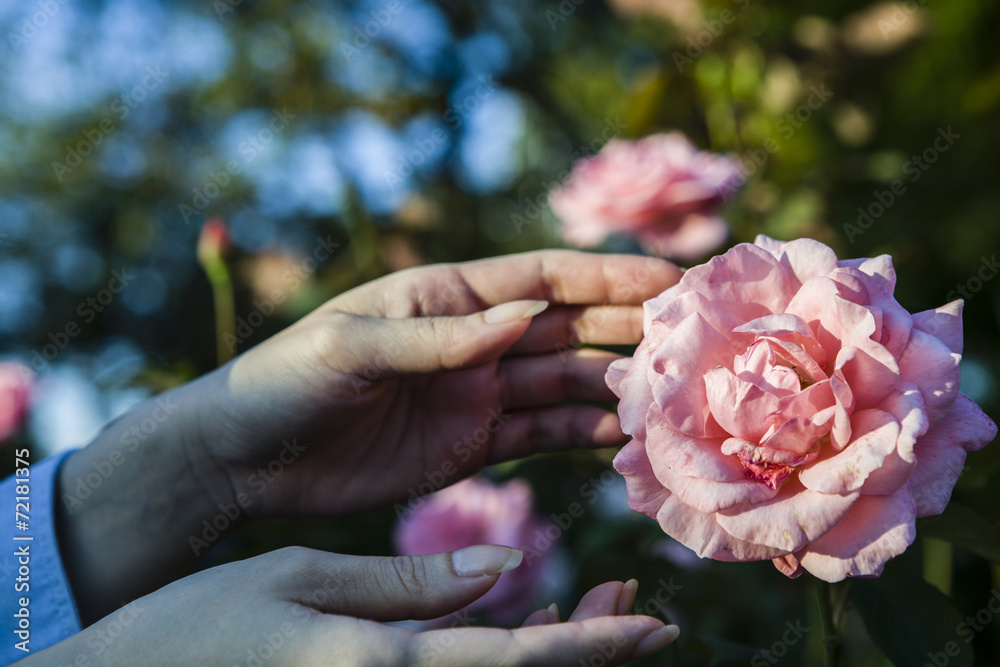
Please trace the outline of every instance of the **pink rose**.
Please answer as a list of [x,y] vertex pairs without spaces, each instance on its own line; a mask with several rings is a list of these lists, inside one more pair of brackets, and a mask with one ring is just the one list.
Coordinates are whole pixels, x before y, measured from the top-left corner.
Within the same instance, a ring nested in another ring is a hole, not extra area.
[[33,375],[30,369],[22,364],[14,362],[0,363],[0,443],[16,433],[22,426],[27,415],[33,380]]
[[626,477],[631,508],[656,519],[664,531],[702,556],[727,561],[771,560],[789,577],[804,570],[831,583],[849,576],[878,576],[886,561],[902,553],[915,538],[915,518],[943,512],[969,452],[982,448],[996,436],[996,425],[958,389],[962,345],[961,300],[911,316],[893,297],[895,275],[890,256],[839,261],[830,248],[811,239],[783,243],[762,236],[687,272],[677,285],[644,304],[644,339],[633,358],[612,363],[606,381],[621,399],[619,408],[623,429],[635,438],[615,457],[615,468]]
[[727,192],[736,189],[740,175],[737,164],[730,158],[699,151],[680,133],[652,135],[636,142],[612,140],[597,155],[578,162],[566,183],[550,194],[550,205],[562,222],[562,233],[567,242],[584,247],[597,245],[611,233],[633,236],[649,251],[665,257],[695,259],[719,246],[728,237],[728,227],[724,221],[712,214]]
[[[548,525],[533,513],[533,493],[527,483],[517,479],[498,486],[475,479],[469,479],[435,493],[406,515],[398,525],[394,537],[397,553],[404,555],[429,554],[455,550],[479,544],[494,544],[523,549],[535,541],[537,531],[544,531]],[[493,588],[483,597],[469,605],[468,611],[485,613],[502,623],[519,622],[533,610],[532,603],[542,579],[550,552],[544,552],[525,559],[519,567],[502,574]]]

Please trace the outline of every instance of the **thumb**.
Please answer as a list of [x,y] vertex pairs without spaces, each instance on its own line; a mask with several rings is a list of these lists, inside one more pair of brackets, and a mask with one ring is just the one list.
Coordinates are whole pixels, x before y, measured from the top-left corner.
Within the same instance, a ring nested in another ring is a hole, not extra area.
[[530,324],[531,318],[548,308],[548,301],[520,300],[497,305],[487,310],[464,316],[442,317],[378,318],[359,317],[354,320],[361,328],[357,346],[352,343],[355,355],[369,363],[374,360],[382,377],[393,377],[398,375],[426,373],[474,367],[496,359],[522,336]]
[[297,596],[300,603],[323,612],[379,621],[416,620],[438,618],[463,608],[489,591],[502,573],[520,565],[523,555],[520,550],[496,545],[478,545],[451,552],[427,555],[387,557],[360,557],[314,551],[310,553],[317,561],[308,565],[310,573],[325,583],[318,589],[311,583]]

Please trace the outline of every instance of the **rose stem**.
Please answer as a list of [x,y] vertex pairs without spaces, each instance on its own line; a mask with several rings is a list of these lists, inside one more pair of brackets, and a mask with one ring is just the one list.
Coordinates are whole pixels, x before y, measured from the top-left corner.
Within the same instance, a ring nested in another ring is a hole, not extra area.
[[200,259],[203,267],[212,289],[216,321],[217,361],[218,365],[222,366],[232,358],[233,353],[226,341],[226,335],[234,336],[235,330],[235,312],[233,288],[228,268],[222,256],[216,256]]
[[842,639],[838,625],[840,620],[837,616],[842,616],[842,608],[846,601],[846,591],[838,611],[834,610],[832,590],[832,585],[827,582],[819,582],[819,604],[824,633],[825,667],[835,667],[839,664]]

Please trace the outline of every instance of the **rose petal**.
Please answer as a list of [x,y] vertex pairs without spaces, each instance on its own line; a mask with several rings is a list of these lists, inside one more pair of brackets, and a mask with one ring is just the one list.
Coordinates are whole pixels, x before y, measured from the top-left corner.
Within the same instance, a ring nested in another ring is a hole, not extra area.
[[843,374],[843,365],[852,359],[857,349],[852,347],[839,353],[836,362],[834,372],[830,377],[830,385],[834,395],[835,403],[835,412],[833,426],[831,433],[831,444],[835,451],[840,451],[849,444],[852,434],[850,418],[856,407],[853,393]]
[[661,187],[655,198],[654,205],[660,205],[665,209],[678,214],[689,213],[701,210],[709,202],[716,197],[715,189],[707,187],[697,179],[677,178]]
[[[834,300],[841,293],[837,283],[825,276],[817,276],[806,281],[789,302],[784,312],[795,315],[805,322],[813,333],[814,337],[826,351],[828,358],[835,358],[842,346],[840,339],[823,324],[823,319],[834,323],[834,328],[838,330],[842,327],[835,319],[836,307]],[[827,316],[827,310],[834,314]]]
[[738,438],[728,438],[723,443],[721,450],[726,455],[737,455],[745,464],[748,462],[784,466],[798,465],[802,463],[803,454],[791,450],[781,449],[766,445],[760,445]]
[[762,389],[778,396],[782,396],[798,392],[801,387],[801,380],[798,374],[790,367],[779,364],[779,358],[771,341],[764,339],[759,339],[748,347],[742,355],[736,357],[733,362],[734,374],[740,379],[757,385]]
[[706,369],[730,363],[738,350],[733,343],[709,325],[699,313],[694,313],[681,322],[651,354],[651,369],[656,378],[652,386],[653,397],[662,410],[664,419],[679,431],[695,437],[721,437],[724,431],[711,419],[703,375]]
[[826,360],[826,351],[813,336],[812,329],[800,318],[792,314],[785,313],[761,317],[733,329],[736,333],[750,333],[769,339],[778,339],[793,344],[806,352],[818,365],[823,366]]
[[963,348],[963,332],[962,313],[965,301],[957,300],[935,309],[917,313],[912,316],[913,327],[937,338],[955,354],[962,354]]
[[[650,332],[652,323],[662,309],[669,307],[674,307],[675,300],[682,295],[679,284],[675,284],[657,297],[653,297],[643,303],[643,327],[644,335],[648,337]],[[691,312],[697,312],[694,310],[685,313],[685,316]],[[682,321],[683,316],[676,321]],[[648,341],[642,341],[648,345]]]
[[778,361],[771,343],[765,340],[757,340],[748,347],[744,353],[734,359],[733,369],[736,375],[747,381],[751,381],[755,378],[763,376],[769,368],[773,368]]
[[632,440],[619,451],[613,462],[614,467],[624,478],[626,482],[629,508],[655,519],[658,511],[671,493],[659,483],[654,475],[643,445],[640,441]]
[[766,560],[783,555],[780,550],[742,541],[734,537],[721,528],[716,520],[716,515],[702,513],[686,505],[673,495],[662,506],[656,517],[662,529],[701,557],[730,562]]
[[771,313],[784,312],[791,297],[795,292],[798,282],[791,270],[781,264],[767,251],[749,244],[739,244],[723,255],[714,257],[705,264],[689,269],[680,280],[687,290],[700,292],[709,300],[749,320]]
[[910,480],[917,506],[917,516],[930,516],[943,512],[950,498],[954,486],[963,470],[967,452],[976,451],[993,441],[997,434],[997,426],[974,402],[960,393],[948,414],[934,424],[917,442],[914,449],[917,462]]
[[837,366],[843,369],[845,378],[852,389],[858,410],[873,407],[886,396],[900,378],[900,374],[896,358],[887,348],[872,339],[879,327],[876,316],[882,315],[880,310],[856,304],[836,295],[832,300],[836,307],[836,316],[824,310],[821,327],[832,332],[840,342],[842,351],[852,347],[857,349],[850,358]]
[[794,470],[794,466],[813,460],[818,453],[818,447],[814,448],[805,456],[800,456],[788,451],[759,446],[738,438],[729,438],[723,444],[722,451],[726,454],[735,455],[751,479],[761,483],[770,490],[778,490]]
[[808,488],[823,494],[841,494],[854,492],[861,488],[868,476],[882,464],[887,456],[895,450],[900,431],[900,425],[892,415],[884,411],[871,409],[855,412],[851,419],[854,439],[844,450],[831,456],[822,457],[799,472],[798,479]]
[[840,282],[848,275],[862,285],[866,298],[862,301],[854,301],[879,311],[881,317],[873,339],[887,348],[894,357],[899,357],[909,337],[913,324],[911,314],[897,302],[893,295],[895,283],[895,273],[889,256],[883,255],[861,263],[858,268],[841,268],[830,275],[834,280]]
[[822,438],[830,432],[833,418],[835,414],[835,407],[831,406],[812,415],[812,419],[800,416],[796,416],[787,420],[773,433],[765,437],[761,442],[761,446],[790,452],[800,457],[806,454],[818,440]]
[[780,250],[784,242],[773,238],[763,234],[758,234],[755,238],[753,244],[769,252],[777,259],[780,257]]
[[951,438],[969,452],[977,451],[989,444],[996,438],[998,431],[997,426],[990,417],[986,415],[976,403],[960,392],[947,416],[933,425],[936,426],[947,424],[951,426]]
[[[789,305],[788,311],[797,314],[811,326],[817,339],[830,357],[836,358],[845,348],[854,347],[857,351],[850,354],[850,359],[841,359],[836,366],[842,368],[846,379],[853,391],[858,408],[871,408],[885,397],[900,377],[895,357],[880,343],[870,339],[879,326],[872,309],[851,301],[841,295],[842,285],[828,278],[818,277],[806,283]],[[865,288],[859,284],[859,289],[865,292]]]
[[896,275],[890,255],[885,254],[870,258],[865,258],[842,260],[838,262],[838,266],[843,267],[853,268],[877,280],[878,284],[890,294],[894,292],[896,281]]
[[861,489],[864,495],[888,495],[897,491],[910,477],[916,464],[914,446],[920,436],[927,432],[929,423],[926,415],[925,404],[917,387],[901,382],[896,390],[880,404],[879,408],[892,415],[900,425],[900,431],[895,448],[886,458],[879,467],[871,473]]
[[781,398],[796,394],[802,389],[802,379],[794,368],[778,365],[767,369],[762,376],[755,379],[751,377],[740,377],[747,381],[752,381],[764,390]]
[[641,440],[645,438],[646,416],[653,398],[647,375],[648,363],[648,353],[644,346],[640,345],[632,359],[619,361],[631,361],[623,375],[622,370],[626,365],[615,361],[609,368],[606,377],[609,387],[615,381],[619,390],[614,392],[621,397],[618,409],[623,432]]
[[757,443],[772,424],[771,415],[779,411],[779,398],[755,385],[737,378],[729,369],[719,366],[705,373],[704,380],[709,408],[715,420],[728,434]]
[[[711,302],[703,295],[696,292],[679,292],[670,302],[661,306],[651,317],[650,323],[645,328],[647,344],[652,348],[659,346],[665,338],[687,318],[691,315],[697,313],[714,329],[722,335],[726,336],[744,321],[737,315]],[[751,342],[753,336],[738,337]]]
[[812,331],[804,321],[795,315],[787,313],[776,313],[751,320],[733,330],[737,332],[749,333],[781,337],[793,334],[798,334],[804,337],[812,337]]
[[841,340],[842,344],[853,344],[857,345],[863,340],[871,340],[879,326],[875,316],[881,317],[881,311],[873,308],[869,305],[863,305],[852,301],[839,295],[835,295],[832,300],[837,311],[826,310],[822,313],[821,321],[829,330]]
[[837,267],[837,258],[834,252],[826,245],[812,239],[803,238],[784,243],[778,242],[763,235],[757,235],[754,244],[767,250],[784,265],[788,266],[801,283],[819,275],[827,275]]
[[[831,386],[829,381],[823,381],[812,385],[792,395],[780,398],[777,407],[782,419],[802,418],[812,420],[822,411],[834,405],[834,398]],[[816,421],[822,424],[825,420]]]
[[713,513],[742,504],[763,502],[773,497],[779,492],[756,480],[748,479],[722,482],[677,474],[673,469],[657,467],[657,479],[686,505],[704,513]]
[[824,535],[842,519],[859,496],[857,492],[841,495],[828,495],[807,489],[794,478],[790,478],[773,499],[751,505],[738,506],[719,512],[718,523],[726,532],[743,541],[769,546],[787,552],[795,551]]
[[763,446],[785,450],[802,457],[810,449],[814,443],[830,431],[836,408],[833,404],[833,397],[829,381],[824,381],[792,395],[781,398],[778,403],[778,418],[772,417],[773,422],[780,425],[775,429],[767,433],[759,443]]
[[639,231],[637,236],[641,245],[652,254],[687,261],[698,259],[723,244],[729,236],[729,227],[724,220],[714,216],[702,215],[694,213],[684,217],[678,225],[672,228],[661,225],[650,226]]
[[845,346],[838,355],[835,366],[840,369],[847,384],[851,388],[856,410],[872,408],[885,398],[901,378],[901,372],[895,358],[881,345],[867,339],[858,342],[862,347],[851,345]]
[[608,367],[605,377],[605,382],[615,395],[622,399],[624,391],[621,385],[628,372],[632,365],[633,358],[624,357],[614,360]]
[[659,471],[669,469],[679,475],[721,482],[736,482],[746,479],[746,472],[735,458],[722,453],[723,438],[695,438],[677,431],[657,417],[655,404],[650,410],[647,420],[647,430],[646,453],[654,471]]
[[774,566],[783,574],[792,579],[796,579],[805,571],[796,555],[792,554],[786,554],[785,556],[772,559]]
[[822,537],[808,545],[799,556],[802,566],[814,576],[828,582],[840,581],[846,577],[867,577],[880,575],[886,561],[904,552],[915,538],[915,504],[909,485],[905,485],[895,493],[887,496],[861,496],[842,520]]
[[813,382],[820,382],[828,377],[824,369],[826,365],[826,352],[824,348],[820,348],[823,354],[818,354],[814,357],[797,344],[776,338],[769,337],[761,339],[768,341],[772,346],[777,356],[795,370],[797,374],[801,374]]
[[899,367],[902,380],[917,385],[927,406],[928,416],[932,423],[936,422],[949,411],[959,392],[960,373],[959,369],[960,355],[954,353],[939,339],[916,328],[911,333],[909,343],[899,359]]

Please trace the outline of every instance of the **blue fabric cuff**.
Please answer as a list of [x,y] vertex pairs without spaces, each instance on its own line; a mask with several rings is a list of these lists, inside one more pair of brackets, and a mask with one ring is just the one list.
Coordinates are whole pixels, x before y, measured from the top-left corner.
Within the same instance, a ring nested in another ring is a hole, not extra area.
[[[5,630],[0,645],[0,664],[6,665],[57,643],[77,633],[82,629],[78,612],[61,559],[55,524],[59,469],[71,451],[35,463],[0,482],[0,538],[5,542],[0,558],[0,612]],[[29,504],[26,508],[22,496],[27,496]]]

